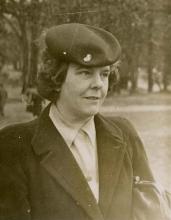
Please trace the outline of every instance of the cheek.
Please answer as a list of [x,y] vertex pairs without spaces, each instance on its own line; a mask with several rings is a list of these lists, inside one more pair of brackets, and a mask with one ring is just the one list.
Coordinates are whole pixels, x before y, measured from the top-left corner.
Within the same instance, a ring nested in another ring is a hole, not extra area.
[[67,81],[64,88],[65,92],[65,93],[70,94],[74,93],[75,89],[75,84],[70,82],[68,83]]
[[68,86],[67,87],[65,91],[65,96],[67,96],[67,98],[68,102],[72,103],[71,102],[76,104],[76,102],[78,102],[80,100],[79,97],[82,96],[82,91],[80,87],[78,87],[79,83],[78,85],[72,84],[71,84]]

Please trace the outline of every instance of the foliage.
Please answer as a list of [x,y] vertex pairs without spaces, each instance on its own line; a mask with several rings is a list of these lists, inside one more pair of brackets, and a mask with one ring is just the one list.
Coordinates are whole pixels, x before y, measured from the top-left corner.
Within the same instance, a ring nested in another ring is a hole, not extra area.
[[[118,38],[122,46],[122,50],[129,64],[128,72],[131,72],[132,90],[136,89],[136,69],[140,66],[146,66],[149,73],[149,79],[152,87],[152,83],[151,71],[153,66],[157,66],[160,70],[167,69],[167,74],[170,74],[168,62],[171,51],[167,46],[167,42],[169,41],[171,31],[169,25],[169,13],[171,13],[171,5],[169,1],[155,0],[85,0],[87,1],[79,0],[0,0],[0,16],[2,19],[0,26],[0,48],[3,53],[0,57],[5,57],[5,61],[12,62],[16,60],[22,65],[23,81],[24,84],[32,83],[35,81],[38,62],[38,43],[40,34],[50,26],[64,23],[77,22],[89,24],[98,26],[110,31]],[[162,64],[166,63],[167,68]],[[161,57],[166,57],[162,59]]]

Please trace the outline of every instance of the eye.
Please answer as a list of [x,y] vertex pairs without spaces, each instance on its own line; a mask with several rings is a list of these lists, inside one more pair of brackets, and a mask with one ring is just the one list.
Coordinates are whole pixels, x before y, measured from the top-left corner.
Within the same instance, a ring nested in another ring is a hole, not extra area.
[[91,72],[87,70],[83,70],[85,71],[82,71],[82,75],[83,73],[86,77],[87,76],[91,74]]
[[105,71],[107,72],[102,72],[101,75],[102,77],[107,78],[109,77],[110,73],[111,72]]
[[80,75],[82,75],[86,77],[91,75],[91,72],[88,70],[82,70],[77,73]]

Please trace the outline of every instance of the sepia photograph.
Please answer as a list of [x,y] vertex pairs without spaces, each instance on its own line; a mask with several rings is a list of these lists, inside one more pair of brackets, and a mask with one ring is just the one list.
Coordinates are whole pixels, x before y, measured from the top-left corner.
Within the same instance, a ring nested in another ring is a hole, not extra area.
[[171,0],[0,0],[0,220],[171,220]]

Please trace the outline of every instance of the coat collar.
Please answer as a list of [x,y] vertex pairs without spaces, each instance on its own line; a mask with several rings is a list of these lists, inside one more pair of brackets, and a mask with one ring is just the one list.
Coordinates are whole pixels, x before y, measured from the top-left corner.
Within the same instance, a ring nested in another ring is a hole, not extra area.
[[126,144],[125,144],[122,131],[116,126],[114,122],[111,121],[111,119],[107,120],[107,119],[99,115],[95,118],[96,131],[97,135],[98,156],[99,174],[99,205],[105,218],[106,219],[110,205],[119,181],[119,177],[123,163],[123,159],[125,154],[125,150]]
[[56,179],[67,192],[72,196],[76,203],[80,205],[87,213],[93,220],[103,220],[107,213],[113,194],[114,194],[120,172],[122,166],[125,148],[125,145],[123,141],[122,133],[119,128],[99,115],[95,116],[95,123],[97,138],[98,157],[99,171],[99,183],[100,187],[99,198],[99,205],[97,205],[96,201],[92,193],[86,180],[64,140],[53,124],[48,115],[50,106],[48,106],[41,115],[38,121],[37,127],[34,135],[32,141],[33,148],[36,154],[41,157],[40,164],[47,170],[51,176]]

